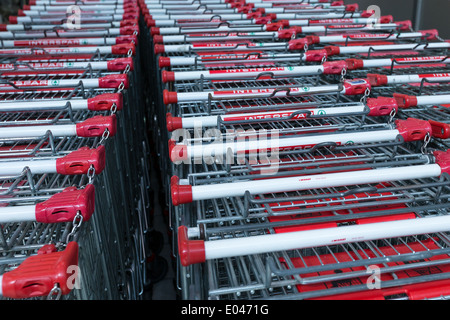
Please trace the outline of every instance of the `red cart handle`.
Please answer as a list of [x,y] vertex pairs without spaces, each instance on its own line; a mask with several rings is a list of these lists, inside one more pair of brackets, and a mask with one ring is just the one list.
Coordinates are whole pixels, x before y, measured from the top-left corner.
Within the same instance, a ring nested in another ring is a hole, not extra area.
[[188,266],[194,264],[205,262],[205,246],[203,240],[188,240],[187,227],[185,226],[180,226],[178,229],[178,248],[181,264],[184,266]]
[[82,216],[84,221],[88,221],[94,212],[95,208],[95,188],[93,184],[89,184],[83,189],[78,189],[75,187],[69,187],[65,189],[60,193],[54,195],[49,199],[36,205],[35,212],[37,222],[46,223],[53,223],[72,222],[79,213]]
[[56,163],[57,173],[65,175],[76,175],[87,174],[92,166],[94,167],[96,173],[100,173],[104,170],[105,166],[105,147],[101,145],[95,149],[92,149],[88,147],[82,147],[77,150],[72,152],[66,156],[57,159]]
[[107,116],[98,115],[76,124],[76,130],[77,136],[82,137],[100,137],[104,134],[105,130],[109,130],[109,136],[114,136],[116,132],[116,123],[117,123],[115,115]]
[[88,109],[94,111],[106,111],[111,110],[114,104],[116,107],[116,111],[118,111],[122,110],[123,106],[123,97],[122,93],[107,93],[105,94],[101,94],[96,96],[92,98],[88,98]]
[[446,139],[450,138],[450,124],[440,122],[432,120],[429,120],[429,122],[432,128],[432,136],[435,138],[442,139]]
[[386,116],[391,114],[392,110],[398,111],[398,107],[397,102],[395,98],[383,97],[379,97],[377,98],[368,98],[366,103],[370,110],[369,114],[367,115],[372,116]]
[[78,266],[78,244],[75,242],[69,242],[64,251],[57,252],[55,245],[47,245],[40,249],[37,255],[28,258],[18,267],[14,270],[3,274],[2,287],[3,296],[14,299],[20,299],[44,296],[48,295],[57,283],[63,295],[68,294],[72,288],[70,280],[73,275],[74,270],[69,267],[74,266]]
[[397,129],[402,136],[406,142],[417,141],[424,140],[427,134],[432,135],[432,130],[431,125],[428,121],[419,119],[411,118],[406,119],[408,120],[396,120],[395,123]]
[[418,102],[417,97],[404,94],[394,93],[393,96],[395,99],[397,103],[399,108],[407,108],[417,106]]

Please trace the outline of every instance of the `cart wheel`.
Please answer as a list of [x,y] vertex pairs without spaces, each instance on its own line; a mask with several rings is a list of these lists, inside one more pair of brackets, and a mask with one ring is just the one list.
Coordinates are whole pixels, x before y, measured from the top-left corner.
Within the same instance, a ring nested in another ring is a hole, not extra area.
[[148,262],[146,266],[147,270],[147,280],[144,284],[144,290],[147,291],[152,289],[153,285],[164,279],[168,271],[168,264],[165,258],[157,255],[152,258],[152,260]]

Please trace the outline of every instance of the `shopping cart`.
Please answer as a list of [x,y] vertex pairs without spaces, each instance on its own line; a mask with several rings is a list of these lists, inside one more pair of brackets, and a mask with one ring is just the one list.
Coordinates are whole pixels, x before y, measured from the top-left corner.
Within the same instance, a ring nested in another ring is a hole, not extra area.
[[[182,297],[188,299],[423,299],[447,296],[448,188],[448,124],[446,107],[448,90],[448,42],[440,38],[436,30],[413,30],[410,21],[394,21],[392,15],[374,19],[372,13],[339,3],[288,0],[284,1],[150,1],[138,1],[144,14],[143,29],[147,50],[154,49],[154,57],[147,67],[156,77],[149,80],[155,86],[152,116],[158,127],[153,134],[157,137],[162,179],[170,196],[166,201],[170,212],[175,256],[178,262],[177,283]],[[397,125],[412,124],[410,135],[399,134]],[[374,136],[388,128],[393,135],[386,139]],[[342,134],[351,136],[341,141],[333,140]]]

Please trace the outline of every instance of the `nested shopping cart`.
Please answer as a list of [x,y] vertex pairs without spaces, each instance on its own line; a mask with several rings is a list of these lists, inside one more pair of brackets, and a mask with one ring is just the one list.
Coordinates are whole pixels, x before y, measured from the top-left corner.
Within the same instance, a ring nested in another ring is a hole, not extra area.
[[[168,202],[174,238],[174,250],[178,262],[177,277],[181,297],[189,299],[426,299],[448,296],[448,123],[446,110],[448,90],[448,44],[436,30],[413,30],[410,21],[395,21],[392,16],[374,17],[371,13],[341,2],[287,1],[154,1],[139,1],[144,14],[143,29],[155,54],[147,69],[156,72],[153,117],[159,125],[154,134],[163,142],[159,145],[163,179],[167,180]],[[377,135],[389,132],[390,137]]]
[[[2,26],[0,51],[2,87],[0,95],[0,112],[2,177],[1,181],[2,217],[1,295],[5,298],[30,298],[39,297],[75,299],[141,299],[152,280],[149,258],[153,255],[150,234],[152,230],[152,193],[149,174],[150,161],[142,83],[138,45],[140,11],[134,2],[90,3],[76,8],[69,14],[76,14],[79,8],[83,18],[71,22],[81,22],[81,28],[70,26],[71,18],[66,16],[68,6],[78,4],[74,1],[38,1],[23,8],[16,17],[10,17],[11,24]],[[59,268],[54,276],[52,267],[56,262]]]

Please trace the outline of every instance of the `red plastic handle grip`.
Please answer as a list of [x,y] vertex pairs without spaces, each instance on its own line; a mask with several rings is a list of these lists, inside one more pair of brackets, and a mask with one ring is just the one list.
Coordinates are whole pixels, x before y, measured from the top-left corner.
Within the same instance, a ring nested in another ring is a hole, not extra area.
[[136,48],[134,44],[132,43],[126,43],[124,44],[117,44],[112,46],[111,48],[111,52],[112,54],[121,55],[127,55],[130,53],[134,56],[136,52]]
[[445,173],[450,174],[450,150],[446,150],[448,151],[435,151],[433,154],[435,158],[435,163],[439,165],[441,169],[441,173]]
[[99,87],[102,88],[114,88],[118,89],[121,84],[123,84],[125,90],[129,87],[129,83],[127,74],[111,74],[106,76],[99,78]]
[[176,175],[171,178],[171,190],[172,202],[174,206],[177,206],[181,204],[190,203],[192,202],[192,186],[188,185],[180,185],[179,183],[179,179]]
[[83,147],[77,150],[72,152],[66,156],[57,159],[56,163],[57,173],[65,175],[76,175],[87,174],[89,171],[91,166],[93,166],[95,170],[95,173],[101,173],[105,167],[105,147],[102,145],[95,149],[92,149],[88,147]]
[[36,205],[35,213],[37,222],[46,223],[51,223],[72,222],[78,213],[80,213],[85,221],[89,220],[94,212],[95,208],[95,190],[94,185],[89,184],[83,189],[78,189],[75,187],[69,187],[65,189],[60,193],[54,195],[49,199]]
[[406,142],[417,141],[424,140],[427,134],[432,134],[432,130],[431,125],[428,121],[413,118],[409,118],[406,120],[396,120],[395,123],[397,129],[402,136]]
[[178,248],[180,259],[181,264],[184,266],[188,266],[194,264],[205,262],[205,250],[204,241],[200,240],[189,240],[187,233],[187,226],[180,226],[178,229]]
[[134,67],[133,63],[133,59],[130,57],[126,58],[119,58],[107,61],[107,67],[108,71],[125,71],[128,65],[130,71],[132,71]]
[[432,120],[429,120],[432,130],[432,136],[435,138],[442,139],[446,139],[450,138],[450,126],[449,124],[436,121]]
[[396,99],[387,97],[379,97],[377,98],[368,98],[367,101],[367,106],[369,107],[370,111],[368,115],[371,116],[386,116],[391,114],[392,110],[395,110],[397,113],[398,107]]
[[118,111],[123,109],[123,97],[122,93],[107,93],[105,94],[101,94],[94,97],[88,99],[88,109],[94,111],[106,111],[111,110],[112,106],[115,104],[117,112]]
[[101,137],[104,133],[106,129],[109,131],[109,136],[114,136],[116,132],[116,115],[106,116],[98,115],[76,124],[76,128],[77,136],[82,137]]
[[396,99],[397,103],[400,108],[407,108],[417,106],[418,101],[416,96],[410,96],[410,95],[394,93],[393,97]]
[[74,274],[74,270],[69,267],[78,266],[78,244],[75,242],[69,242],[64,251],[56,252],[56,248],[50,248],[46,246],[36,255],[28,258],[18,267],[12,271],[3,274],[2,287],[3,296],[14,299],[20,299],[44,296],[48,295],[57,283],[63,295],[68,294],[73,287],[73,282],[70,281]]

